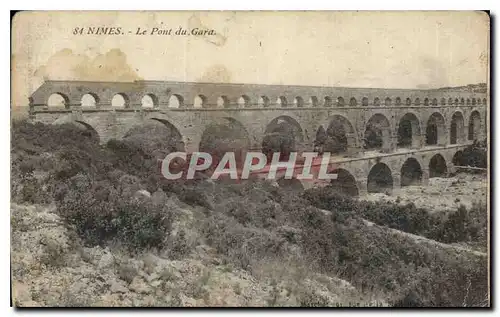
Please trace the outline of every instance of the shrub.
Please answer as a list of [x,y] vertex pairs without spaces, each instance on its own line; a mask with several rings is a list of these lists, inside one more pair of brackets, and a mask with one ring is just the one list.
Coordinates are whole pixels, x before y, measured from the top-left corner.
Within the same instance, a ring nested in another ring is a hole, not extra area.
[[418,208],[412,203],[404,205],[388,202],[369,202],[359,201],[347,196],[338,193],[330,187],[325,187],[306,191],[302,195],[316,207],[332,211],[334,217],[359,216],[380,225],[384,225],[395,229],[424,236],[431,239],[446,243],[475,240],[484,244],[486,240],[485,232],[481,232],[481,228],[486,228],[487,222],[486,205],[476,205],[469,211],[462,205],[454,212],[447,216],[442,213],[429,211],[423,208]]
[[218,252],[227,256],[240,267],[244,269],[249,269],[254,260],[269,257],[278,257],[283,255],[285,251],[285,240],[266,230],[244,227],[233,219],[218,213],[207,218],[204,222],[202,231],[208,244],[216,248]]
[[90,180],[83,177],[78,177],[82,179],[75,180],[68,188],[62,200],[58,201],[58,211],[69,224],[73,225],[86,244],[93,246],[102,245],[108,241],[115,240],[132,249],[151,247],[160,247],[164,239],[170,231],[172,220],[172,212],[165,206],[156,205],[149,201],[119,197],[118,191],[110,184],[106,187],[101,183],[91,187]]

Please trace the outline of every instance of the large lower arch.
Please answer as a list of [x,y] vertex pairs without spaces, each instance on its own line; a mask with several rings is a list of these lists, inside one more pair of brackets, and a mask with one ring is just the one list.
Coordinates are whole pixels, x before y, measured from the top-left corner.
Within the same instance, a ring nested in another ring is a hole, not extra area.
[[364,149],[370,149],[389,148],[391,139],[391,129],[389,120],[382,114],[379,113],[372,116],[368,121],[365,128],[364,141]]
[[452,162],[454,166],[459,166],[466,165],[468,164],[464,164],[464,157],[463,152],[462,150],[458,150],[454,155],[452,159]]
[[65,116],[60,117],[51,124],[56,125],[65,125],[67,124],[72,125],[78,128],[82,131],[82,135],[88,137],[93,140],[95,140],[98,144],[100,141],[101,137],[95,127],[81,119],[82,118],[76,120],[69,115]]
[[445,140],[446,133],[445,130],[445,120],[442,114],[435,111],[429,118],[427,122],[426,133],[426,145],[442,145],[446,143]]
[[74,124],[82,130],[82,135],[87,137],[91,139],[95,142],[99,144],[100,142],[100,136],[96,129],[91,125],[86,122],[79,120],[72,121],[73,125]]
[[355,136],[356,134],[353,126],[349,120],[345,117],[341,115],[334,115],[329,118],[328,128],[327,127],[324,135],[318,129],[315,143],[321,147],[322,152],[338,153],[342,153],[347,152],[348,148],[352,148],[356,146],[356,140]]
[[355,177],[348,171],[345,169],[339,168],[334,170],[329,174],[336,174],[337,178],[331,180],[330,186],[337,192],[344,195],[351,196],[356,197],[354,196],[359,196],[359,190],[356,181]]
[[397,147],[412,147],[416,148],[420,146],[421,132],[419,120],[415,114],[411,113],[407,113],[399,120],[398,135],[398,140]]
[[401,168],[401,187],[406,186],[417,185],[421,185],[423,173],[419,162],[414,158],[408,158],[404,163]]
[[225,117],[215,120],[206,126],[202,134],[199,146],[199,151],[210,153],[212,156],[212,165],[216,166],[220,160],[224,156],[226,152],[234,152],[238,168],[242,166],[246,153],[250,146],[250,139],[248,131],[241,122],[233,118]]
[[297,150],[297,146],[301,144],[304,140],[304,136],[303,131],[299,123],[293,118],[289,116],[280,116],[275,118],[266,126],[265,135],[262,144],[262,150],[264,154],[270,158],[274,152],[279,152],[286,156],[291,152]]
[[128,142],[134,144],[144,150],[148,154],[153,156],[158,159],[163,159],[168,153],[178,151],[183,152],[185,149],[183,138],[179,130],[167,119],[152,116],[148,119],[134,126],[125,132],[122,138]]
[[481,122],[480,115],[478,111],[473,111],[470,116],[469,118],[468,131],[468,140],[478,140],[480,136],[481,126]]
[[430,159],[429,164],[429,176],[430,178],[437,177],[445,177],[447,173],[447,167],[446,162],[444,158],[441,154],[436,154]]
[[453,114],[450,125],[450,144],[459,144],[464,142],[465,140],[465,134],[464,119],[462,113],[457,111]]
[[368,176],[367,183],[367,189],[369,193],[381,193],[392,192],[393,186],[393,179],[392,174],[390,168],[386,164],[382,163],[376,163],[371,169]]

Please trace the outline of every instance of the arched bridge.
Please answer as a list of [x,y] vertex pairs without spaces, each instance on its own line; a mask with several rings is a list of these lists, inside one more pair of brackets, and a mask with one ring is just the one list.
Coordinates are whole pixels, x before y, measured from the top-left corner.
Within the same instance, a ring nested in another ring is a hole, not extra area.
[[[328,151],[328,141],[330,136],[341,144],[332,159],[338,162],[342,178],[355,183],[357,192],[370,190],[370,178],[379,178],[393,187],[407,184],[416,177],[423,182],[430,177],[453,170],[453,157],[474,140],[482,140],[486,135],[487,111],[489,102],[487,93],[473,88],[447,88],[427,90],[355,88],[305,86],[146,81],[123,82],[47,81],[30,96],[30,119],[50,124],[70,122],[78,123],[96,131],[102,143],[113,138],[120,139],[132,129],[154,119],[164,124],[180,136],[187,152],[198,151],[203,134],[214,123],[236,126],[247,136],[249,148],[262,149],[264,139],[283,125],[289,126],[288,130],[295,140],[294,146],[296,150],[312,151],[319,148]],[[408,174],[407,169],[418,172]]]

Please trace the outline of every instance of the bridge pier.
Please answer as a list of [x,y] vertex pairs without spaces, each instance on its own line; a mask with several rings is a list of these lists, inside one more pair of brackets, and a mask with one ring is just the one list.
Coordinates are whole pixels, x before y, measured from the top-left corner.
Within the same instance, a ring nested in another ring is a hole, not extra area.
[[393,190],[397,190],[401,188],[401,174],[396,172],[392,174],[393,182]]
[[362,151],[362,150],[358,142],[357,143],[357,138],[355,133],[348,133],[347,135],[346,133],[347,141],[347,148],[346,152],[347,156],[351,157],[358,156],[356,155]]
[[422,147],[424,145],[425,141],[425,135],[421,134],[420,134],[412,137],[412,143],[410,148],[413,149],[418,149]]
[[358,192],[359,196],[362,196],[368,194],[367,184],[368,180],[367,178],[358,178],[356,182],[358,188]]
[[425,186],[428,185],[429,181],[429,177],[430,173],[428,168],[426,168],[422,167],[422,174],[421,185]]

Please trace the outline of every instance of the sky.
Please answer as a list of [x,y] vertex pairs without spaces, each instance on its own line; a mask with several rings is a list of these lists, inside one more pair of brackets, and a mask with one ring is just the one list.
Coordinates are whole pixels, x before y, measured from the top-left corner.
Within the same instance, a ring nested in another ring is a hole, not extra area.
[[[15,16],[12,25],[12,106],[27,106],[29,95],[46,80],[82,80],[105,81],[161,80],[274,84],[389,88],[432,88],[458,86],[488,81],[489,41],[489,18],[485,13],[465,11],[407,11],[377,12],[373,11],[247,12],[196,11],[150,12],[23,12]],[[214,30],[216,35],[199,36],[193,35],[186,36],[149,34],[154,27],[164,30],[172,29],[172,34],[180,28],[190,31],[195,28]],[[86,33],[89,27],[120,27],[123,33],[118,35],[90,35],[73,34],[76,28],[83,28]],[[145,35],[136,35],[138,27],[147,31]]]

